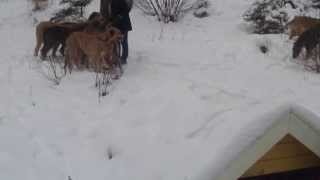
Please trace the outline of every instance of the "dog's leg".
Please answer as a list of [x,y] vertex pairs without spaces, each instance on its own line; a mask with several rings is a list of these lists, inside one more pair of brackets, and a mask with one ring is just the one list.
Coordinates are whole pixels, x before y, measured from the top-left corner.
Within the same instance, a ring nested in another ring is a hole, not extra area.
[[36,44],[34,52],[34,56],[38,56],[38,53],[40,48],[43,41],[43,32],[41,32],[41,29],[39,25],[36,27]]
[[71,74],[73,66],[72,63],[69,63],[68,67],[69,69],[70,74]]
[[110,76],[109,70],[104,71],[102,72],[103,78],[103,85],[102,94],[100,95],[105,96],[108,94],[109,94],[108,89],[109,84],[110,86],[111,81],[109,80],[110,78],[109,74]]
[[89,64],[88,57],[83,54],[82,55],[80,59],[80,63],[82,63],[80,65],[85,67],[85,68],[89,69]]
[[48,52],[53,48],[56,46],[56,40],[51,38],[49,34],[46,35],[48,36],[45,36],[43,40],[43,44],[44,44],[41,50],[42,57],[46,57]]
[[40,41],[39,43],[37,39],[37,43],[36,46],[34,50],[34,56],[38,56],[38,53],[41,45]]
[[72,70],[72,66],[70,62],[69,61],[65,61],[64,68],[64,72],[66,76],[68,69],[70,74],[71,74]]
[[49,48],[48,44],[45,43],[41,50],[41,58],[43,61],[46,57],[47,55],[48,50],[49,52],[50,46]]
[[82,50],[77,49],[77,55],[76,62],[75,63],[78,69],[80,69],[84,66],[82,66],[84,57],[84,54],[80,51]]
[[56,57],[56,52],[60,44],[59,43],[55,43],[52,48],[53,48],[52,51],[52,56],[55,57]]
[[96,72],[96,78],[95,83],[95,87],[99,87],[98,86],[100,83],[100,79],[99,81],[100,77],[99,79],[99,74],[100,73]]
[[64,68],[64,72],[66,76],[68,64],[70,60],[69,57],[68,50],[65,57]]
[[60,50],[59,50],[62,56],[66,55],[64,54],[65,50],[65,43],[62,43]]
[[38,53],[40,46],[37,44],[34,50],[34,56],[38,56]]
[[67,70],[68,68],[71,75],[72,67],[72,62],[71,62],[73,58],[72,53],[70,48],[68,48],[66,49],[65,62],[64,66],[65,76],[67,72]]

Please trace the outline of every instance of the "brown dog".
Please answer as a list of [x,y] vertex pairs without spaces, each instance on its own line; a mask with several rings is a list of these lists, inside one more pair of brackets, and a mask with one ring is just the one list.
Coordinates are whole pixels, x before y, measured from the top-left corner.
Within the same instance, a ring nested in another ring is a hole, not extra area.
[[43,43],[44,36],[44,32],[48,30],[50,28],[56,26],[71,26],[75,24],[76,23],[57,23],[49,21],[41,21],[36,27],[36,45],[34,51],[34,56],[38,56],[39,50]]
[[106,32],[102,33],[93,34],[89,34],[85,32],[78,32],[72,33],[69,37],[66,42],[66,50],[65,69],[65,73],[69,68],[70,74],[72,70],[74,64],[79,67],[84,56],[87,56],[88,61],[87,64],[92,67],[93,67],[95,72],[101,72],[105,68],[110,68],[113,62],[112,57],[114,50],[115,43],[119,41],[122,37],[121,33],[118,29],[114,28],[109,28]]
[[299,36],[306,30],[320,23],[320,19],[313,18],[309,17],[301,16],[295,16],[293,20],[288,23],[287,26],[289,33],[289,38],[291,39],[295,36]]

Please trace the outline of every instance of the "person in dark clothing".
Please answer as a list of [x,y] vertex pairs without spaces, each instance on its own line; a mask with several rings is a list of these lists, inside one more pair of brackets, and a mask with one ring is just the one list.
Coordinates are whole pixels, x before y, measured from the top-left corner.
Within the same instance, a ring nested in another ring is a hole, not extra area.
[[122,64],[126,64],[127,63],[128,51],[128,32],[132,30],[132,27],[130,18],[129,13],[131,9],[131,7],[127,2],[126,0],[111,0],[110,8],[111,12],[111,18],[113,22],[114,27],[118,28],[122,33],[123,35],[123,39],[121,42],[122,49],[121,60]]

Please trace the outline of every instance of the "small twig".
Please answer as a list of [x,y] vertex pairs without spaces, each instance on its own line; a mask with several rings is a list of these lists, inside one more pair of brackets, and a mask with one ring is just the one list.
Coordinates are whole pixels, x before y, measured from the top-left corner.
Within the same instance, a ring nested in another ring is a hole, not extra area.
[[111,77],[110,70],[105,70],[101,72],[96,72],[96,75],[95,86],[98,90],[98,95],[99,101],[100,103],[100,98],[109,94],[108,89],[111,83]]
[[53,82],[54,82],[55,85],[59,85],[62,79],[65,75],[64,73],[60,73],[63,75],[58,75],[58,71],[57,67],[59,67],[61,72],[62,66],[60,65],[58,66],[56,61],[55,61],[53,57],[49,56],[49,60],[48,61],[49,65],[47,65],[48,72],[49,73],[45,74],[46,78]]

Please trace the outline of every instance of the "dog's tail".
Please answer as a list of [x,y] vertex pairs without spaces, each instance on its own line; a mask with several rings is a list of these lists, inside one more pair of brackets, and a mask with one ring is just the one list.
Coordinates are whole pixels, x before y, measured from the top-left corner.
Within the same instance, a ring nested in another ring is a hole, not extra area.
[[297,58],[299,55],[304,45],[305,41],[305,39],[303,35],[299,36],[297,40],[295,42],[293,46],[293,55],[292,53],[293,58]]

